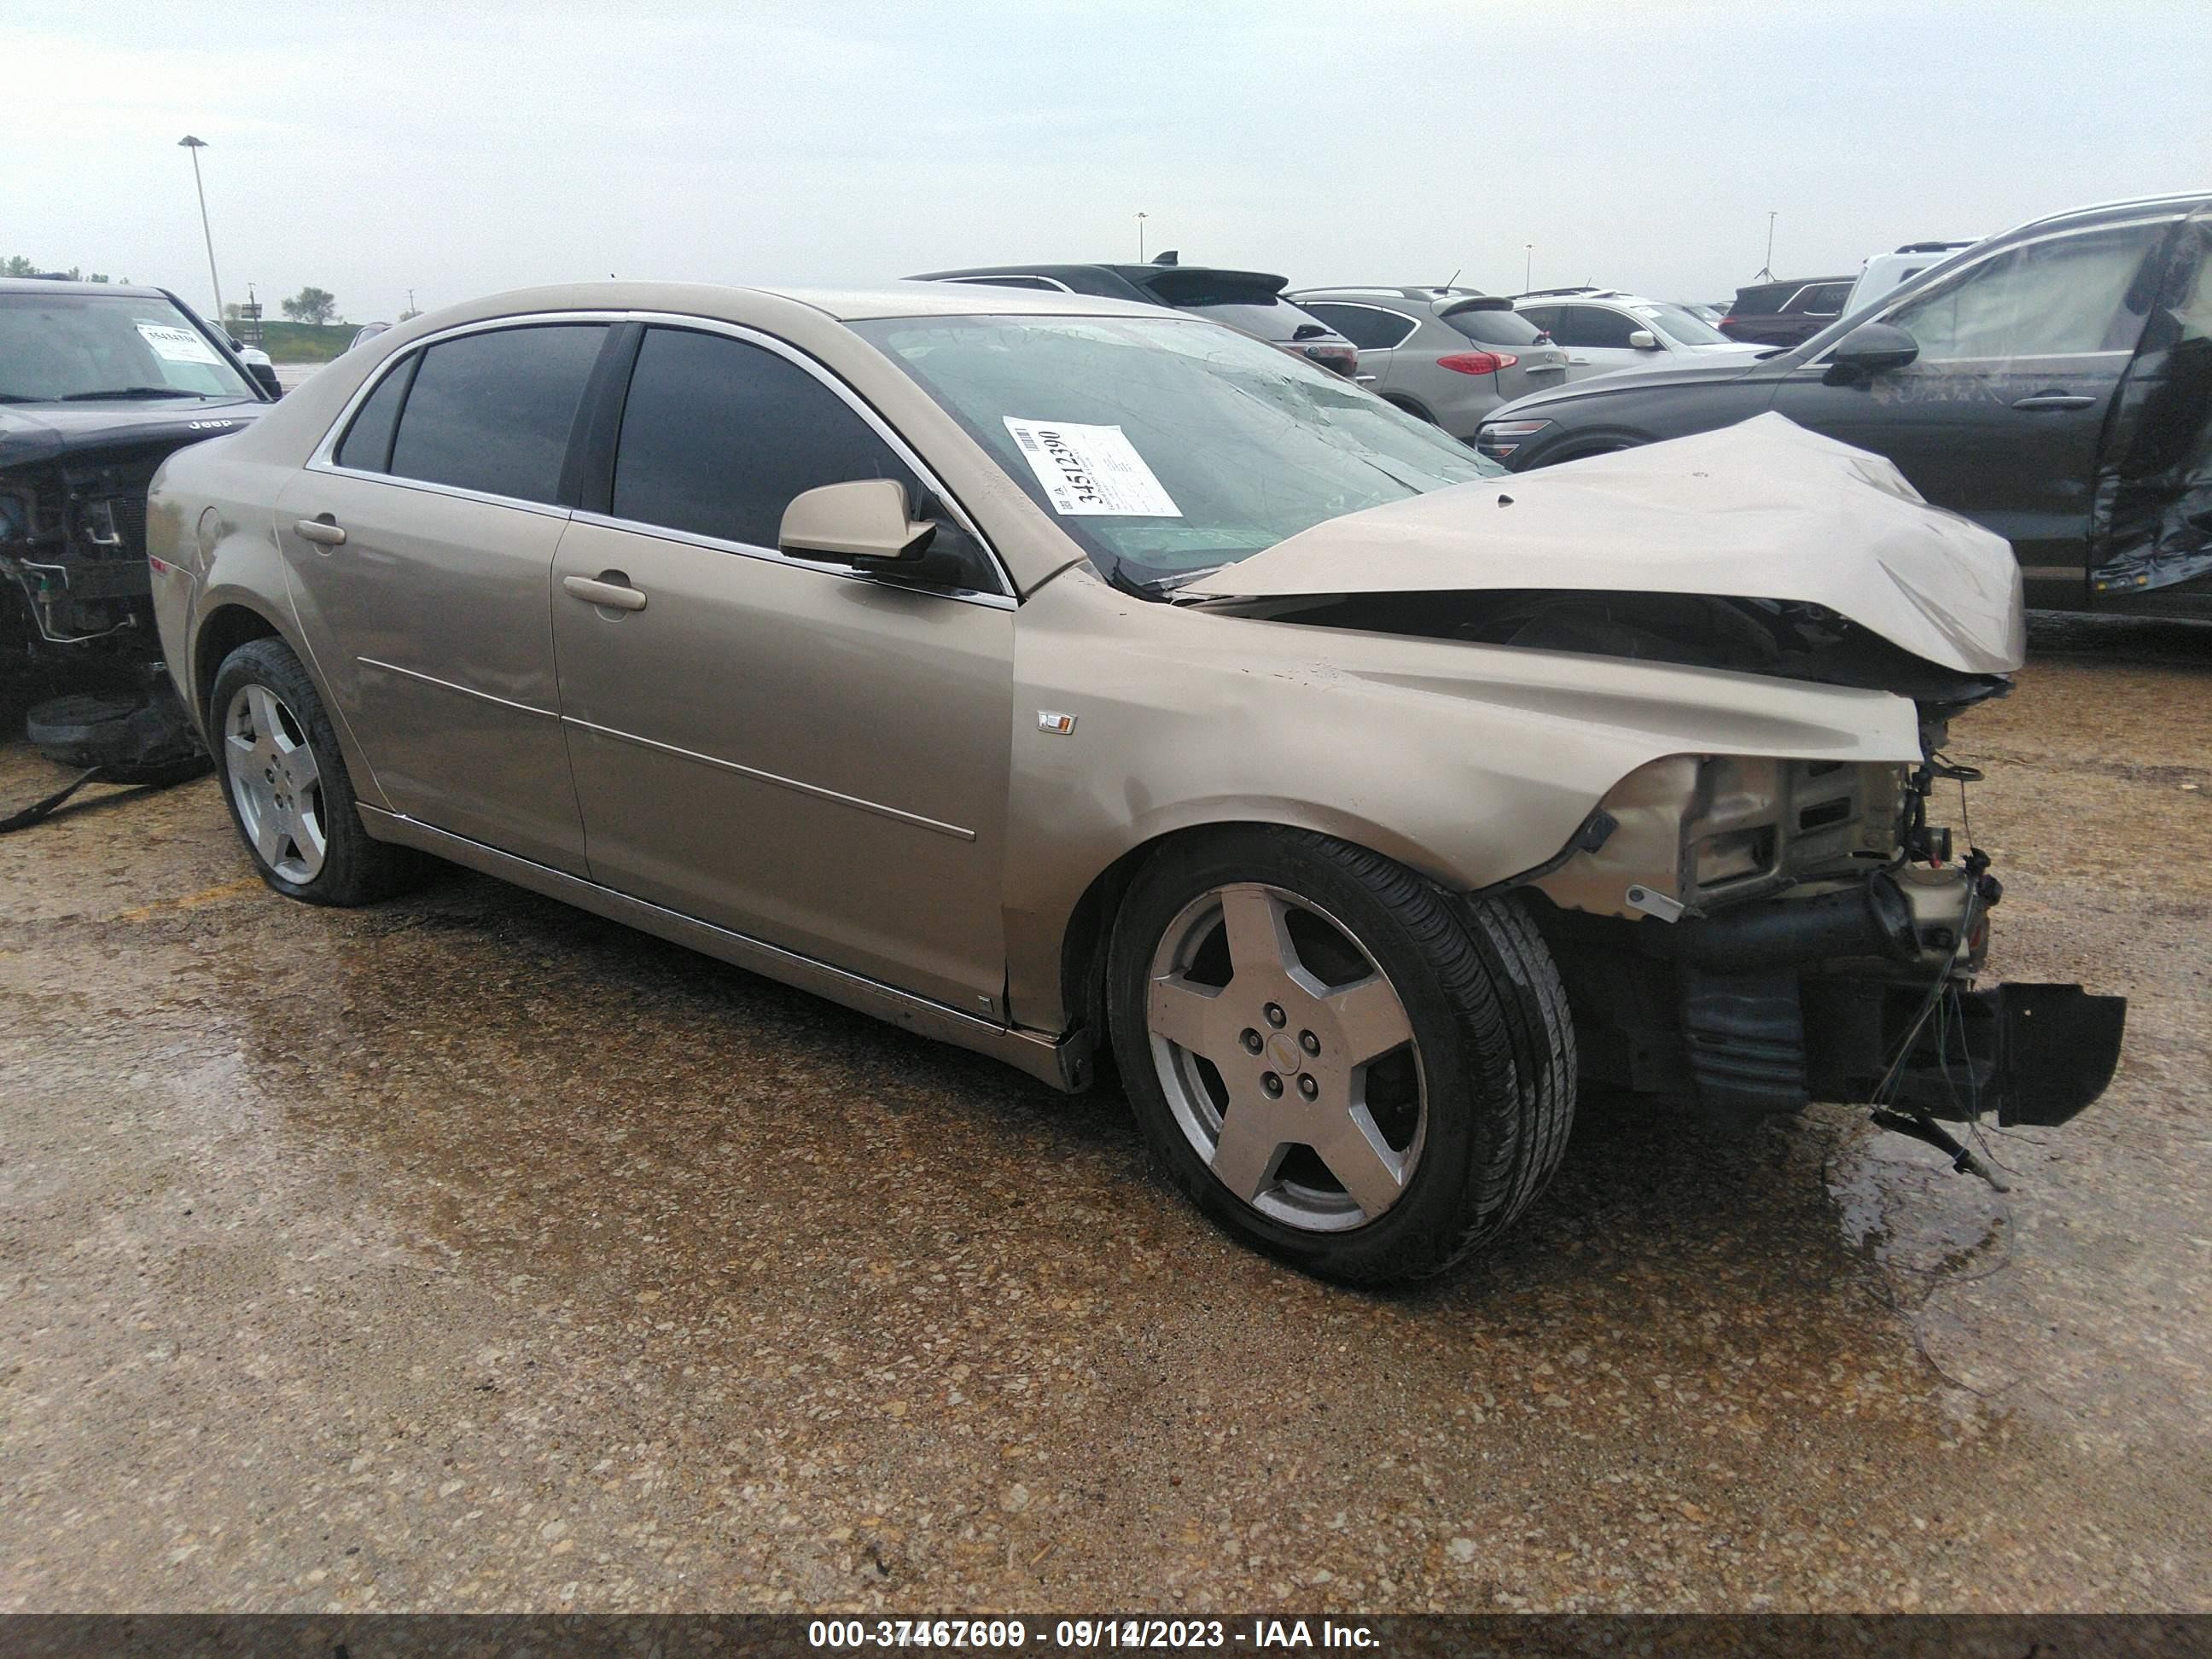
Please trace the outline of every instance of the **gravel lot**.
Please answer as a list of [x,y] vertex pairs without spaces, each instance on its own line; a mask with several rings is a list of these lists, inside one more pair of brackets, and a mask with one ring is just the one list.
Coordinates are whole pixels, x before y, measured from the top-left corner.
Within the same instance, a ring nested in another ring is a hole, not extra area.
[[[1972,823],[2007,881],[1993,967],[2003,977],[2079,979],[2135,998],[2128,1051],[2113,1091],[2075,1126],[1996,1140],[2016,1188],[2003,1199],[1839,1107],[1734,1137],[1665,1115],[1590,1102],[1561,1176],[1505,1249],[1446,1288],[1384,1298],[1310,1283],[1228,1244],[1149,1172],[1118,1095],[1063,1100],[1013,1074],[518,891],[457,872],[412,899],[349,914],[289,905],[252,878],[210,780],[150,797],[118,793],[0,843],[0,1609],[955,1608],[2201,1609],[2212,1606],[2212,1449],[2201,1423],[2212,1355],[2212,629],[2044,624],[2018,695],[1960,725],[1955,751],[1990,769]],[[50,787],[55,769],[17,744],[0,749],[0,802]]]

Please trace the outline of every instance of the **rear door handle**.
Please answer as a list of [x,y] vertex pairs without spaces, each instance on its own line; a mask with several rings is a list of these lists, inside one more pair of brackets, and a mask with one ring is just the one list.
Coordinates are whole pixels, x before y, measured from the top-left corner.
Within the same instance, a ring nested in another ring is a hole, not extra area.
[[1568,364],[1578,366],[1587,366],[1590,361],[1585,357],[1577,356],[1570,356],[1567,360]]
[[1364,384],[1371,383],[1378,378],[1376,374],[1357,374],[1354,378],[1358,383]]
[[2010,406],[2013,410],[2026,411],[2081,410],[2094,405],[2099,401],[2094,396],[2045,392],[2014,401]]
[[627,576],[619,571],[605,571],[597,579],[572,574],[562,578],[562,586],[569,594],[593,605],[626,611],[638,611],[647,608],[647,599],[646,593],[629,586]]
[[295,531],[303,539],[326,546],[343,545],[347,540],[347,532],[337,524],[331,515],[326,514],[315,518],[298,520],[295,523]]

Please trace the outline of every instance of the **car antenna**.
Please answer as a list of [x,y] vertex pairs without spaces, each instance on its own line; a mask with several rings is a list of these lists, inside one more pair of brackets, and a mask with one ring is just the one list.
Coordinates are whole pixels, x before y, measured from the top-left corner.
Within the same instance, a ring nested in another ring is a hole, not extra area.
[[1443,289],[1449,290],[1455,282],[1458,276],[1463,272],[1463,266],[1455,270],[1451,276],[1443,286]]

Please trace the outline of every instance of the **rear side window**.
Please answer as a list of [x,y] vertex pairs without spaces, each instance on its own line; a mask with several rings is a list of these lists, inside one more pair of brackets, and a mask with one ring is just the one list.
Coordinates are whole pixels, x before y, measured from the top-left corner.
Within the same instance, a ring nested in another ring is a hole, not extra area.
[[398,425],[389,470],[394,475],[532,501],[556,502],[572,425],[605,335],[605,324],[534,325],[471,335],[431,346],[423,353]]
[[360,409],[333,457],[337,465],[380,473],[388,471],[394,434],[408,386],[421,358],[411,357],[388,374]]
[[1479,344],[1510,346],[1536,344],[1545,337],[1543,325],[1528,314],[1503,308],[1473,308],[1451,313],[1443,319],[1463,337]]
[[911,503],[919,503],[923,487],[862,416],[812,375],[775,353],[723,336],[654,327],[645,335],[629,386],[618,442],[611,507],[614,517],[772,550],[777,547],[783,511],[793,496],[820,485],[857,479],[893,477],[907,486]]
[[1838,313],[1849,295],[1851,284],[1847,282],[1809,286],[1787,308],[1798,314],[1833,315]]
[[1275,343],[1288,343],[1294,338],[1297,327],[1312,325],[1319,320],[1298,307],[1265,296],[1230,301],[1195,301],[1178,302],[1176,307],[1209,320],[1225,324],[1261,338]]
[[1395,349],[1413,332],[1418,325],[1413,320],[1378,307],[1310,301],[1300,307],[1315,319],[1339,331],[1362,350]]
[[1558,319],[1549,329],[1557,344],[1571,348],[1627,348],[1630,334],[1641,325],[1628,315],[1608,309],[1589,306],[1571,305],[1561,307]]

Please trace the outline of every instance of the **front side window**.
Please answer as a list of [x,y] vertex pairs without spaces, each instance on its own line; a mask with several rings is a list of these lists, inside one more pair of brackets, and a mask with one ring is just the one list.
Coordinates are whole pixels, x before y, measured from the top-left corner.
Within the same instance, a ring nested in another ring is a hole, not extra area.
[[1641,325],[1626,314],[1601,307],[1571,304],[1561,308],[1559,320],[1550,330],[1556,343],[1569,348],[1628,348],[1630,334]]
[[100,294],[99,286],[56,281],[49,290],[0,294],[0,403],[253,399],[258,395],[191,319],[163,296]]
[[1299,307],[1315,319],[1335,330],[1362,350],[1394,349],[1413,333],[1417,325],[1413,320],[1377,307],[1351,304],[1308,301]]
[[1322,521],[1503,471],[1467,447],[1318,367],[1236,333],[1177,319],[975,316],[866,319],[851,325],[892,359],[960,423],[1034,502],[1107,571],[1136,584],[1168,584],[1253,555]]
[[2145,258],[2164,224],[2110,227],[2021,245],[1994,255],[1900,306],[1884,319],[1914,337],[1922,362],[2030,357],[2132,350],[2148,311],[2149,295],[2131,294]]
[[396,476],[531,501],[556,502],[574,420],[605,333],[605,324],[526,325],[467,335],[434,344],[423,351],[399,415],[388,471]]
[[648,329],[631,379],[618,441],[611,510],[616,518],[770,550],[777,548],[783,511],[794,496],[822,484],[890,477],[907,486],[910,504],[920,505],[924,489],[919,480],[859,414],[810,373],[773,351],[727,337],[673,328]]

